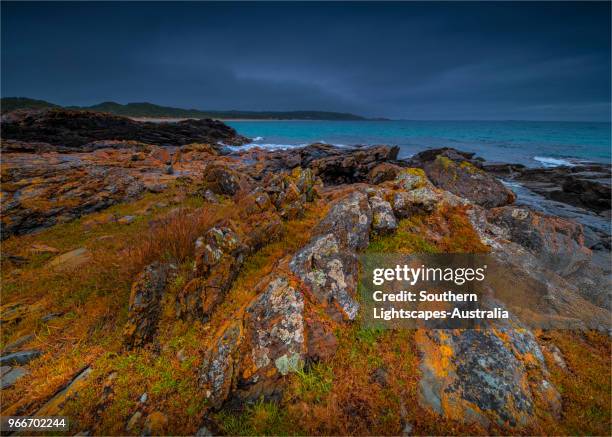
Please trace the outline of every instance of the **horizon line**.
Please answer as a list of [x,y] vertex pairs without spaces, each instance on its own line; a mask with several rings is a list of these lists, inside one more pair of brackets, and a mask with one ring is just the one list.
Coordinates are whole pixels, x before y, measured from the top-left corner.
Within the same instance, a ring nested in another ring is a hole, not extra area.
[[[447,118],[429,119],[407,118],[395,118],[379,116],[366,116],[351,112],[338,110],[304,109],[280,110],[276,110],[229,109],[225,110],[219,109],[206,109],[188,108],[177,106],[168,106],[146,101],[121,103],[113,100],[106,100],[86,106],[73,104],[69,105],[63,105],[51,102],[43,99],[21,96],[0,96],[0,99],[24,99],[40,101],[66,109],[78,108],[87,109],[89,107],[108,103],[112,103],[125,106],[132,104],[147,104],[186,111],[192,111],[216,113],[221,112],[264,113],[285,113],[316,112],[351,115],[363,118],[363,120],[331,120],[319,119],[315,120],[303,119],[282,119],[278,120],[270,119],[263,119],[260,121],[336,121],[340,122],[355,121],[396,121],[419,122],[538,122],[542,123],[549,122],[553,123],[557,122],[580,123],[612,123],[612,116],[608,121],[600,120],[586,120],[564,119],[547,120],[537,119],[511,119],[507,118],[493,119],[461,119]],[[230,121],[233,119],[225,119],[224,120]]]

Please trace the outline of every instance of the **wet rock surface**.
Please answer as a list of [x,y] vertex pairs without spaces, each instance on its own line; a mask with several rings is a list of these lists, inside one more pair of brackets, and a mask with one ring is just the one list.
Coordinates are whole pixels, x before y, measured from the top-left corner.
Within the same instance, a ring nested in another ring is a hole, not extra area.
[[588,163],[581,163],[571,166],[563,166],[552,168],[530,168],[509,164],[484,165],[484,170],[510,180],[519,182],[529,189],[549,199],[566,203],[599,213],[609,211],[611,207],[611,166],[606,164]]

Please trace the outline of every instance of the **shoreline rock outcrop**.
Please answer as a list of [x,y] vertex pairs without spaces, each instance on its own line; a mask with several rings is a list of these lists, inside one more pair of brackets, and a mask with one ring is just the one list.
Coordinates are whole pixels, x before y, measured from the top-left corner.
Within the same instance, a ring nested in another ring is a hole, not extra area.
[[175,122],[154,123],[137,121],[124,117],[105,113],[60,109],[40,109],[36,110],[18,110],[3,115],[0,122],[2,139],[17,140],[24,142],[41,142],[78,151],[90,151],[97,146],[86,147],[87,144],[105,140],[129,140],[158,145],[183,145],[196,142],[216,144],[220,142],[229,145],[243,145],[249,140],[239,135],[236,131],[220,121],[209,119],[192,119]]
[[[202,143],[186,144],[177,136],[169,147],[156,145],[150,139],[92,139],[76,116],[70,144],[59,145],[15,139],[3,145],[2,182],[3,235],[19,235],[135,199],[149,190],[153,204],[167,188],[182,194],[173,204],[194,202],[194,215],[212,213],[180,243],[182,256],[161,249],[136,277],[126,279],[125,293],[133,280],[126,320],[103,311],[103,324],[96,325],[95,336],[119,319],[124,335],[113,353],[93,362],[72,392],[84,384],[94,384],[83,401],[95,406],[92,414],[108,422],[117,395],[127,407],[120,415],[121,430],[155,432],[173,429],[175,417],[163,408],[175,403],[199,423],[217,420],[219,410],[246,410],[266,402],[291,402],[303,392],[316,391],[311,411],[304,396],[291,407],[311,412],[329,406],[316,404],[336,385],[355,383],[359,390],[372,389],[372,394],[356,394],[354,404],[331,411],[353,419],[369,413],[369,396],[384,396],[384,417],[400,416],[405,430],[405,398],[414,402],[414,408],[457,426],[467,424],[480,432],[521,433],[534,430],[538,420],[558,420],[568,403],[547,353],[553,353],[565,372],[576,371],[555,345],[539,337],[551,328],[609,332],[610,269],[597,257],[609,255],[608,248],[591,249],[584,227],[569,219],[551,216],[516,203],[513,191],[487,170],[487,165],[472,155],[451,149],[426,150],[407,161],[397,161],[397,148],[386,146],[338,148],[321,143],[290,151],[246,150],[223,155],[210,137]],[[401,254],[451,252],[484,253],[506,272],[486,285],[484,305],[495,303],[509,310],[510,320],[478,329],[417,329],[405,337],[392,330],[382,333],[359,324],[366,304],[359,294],[360,254],[398,250]],[[336,362],[335,353],[351,358],[362,351],[371,353],[359,380],[326,378],[325,372],[347,364]],[[137,393],[113,390],[113,384],[126,383],[126,375],[116,376],[121,371],[163,372],[163,378]],[[35,364],[61,356],[61,348],[50,351],[16,338],[25,334],[16,331],[5,353],[40,355]],[[71,250],[53,241],[35,245],[30,241],[27,248],[52,254],[96,256],[97,245],[80,241],[81,248]],[[19,327],[26,311],[11,302],[2,313],[3,327]],[[25,366],[17,372],[21,381],[41,373],[34,365],[10,355],[3,357],[7,364]],[[52,114],[18,118],[24,132],[53,122]],[[149,219],[131,211],[116,221],[125,230]],[[63,141],[67,120],[57,114],[60,126],[42,141]],[[30,269],[25,249],[7,260]],[[162,226],[175,215],[168,210],[148,224]],[[46,309],[40,314],[82,314],[63,308]],[[7,390],[22,389],[12,374],[3,385]],[[16,406],[33,411],[52,395],[42,400]],[[181,397],[190,389],[195,401],[186,404]],[[389,382],[395,374],[407,377],[395,384]],[[153,140],[166,137],[152,127]],[[38,317],[36,324],[54,320]],[[93,399],[101,392],[104,402]]]
[[606,213],[610,216],[612,193],[612,168],[611,164],[581,163],[570,166],[562,166],[551,168],[527,168],[523,166],[514,164],[505,164],[485,163],[482,168],[492,174],[520,183],[528,189],[549,199],[565,203],[590,210],[598,214]]

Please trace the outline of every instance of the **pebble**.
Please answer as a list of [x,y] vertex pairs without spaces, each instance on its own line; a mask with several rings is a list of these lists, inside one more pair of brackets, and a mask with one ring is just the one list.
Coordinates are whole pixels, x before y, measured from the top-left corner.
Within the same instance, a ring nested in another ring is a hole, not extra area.
[[129,224],[133,222],[136,218],[135,216],[131,215],[126,215],[117,220],[119,224]]

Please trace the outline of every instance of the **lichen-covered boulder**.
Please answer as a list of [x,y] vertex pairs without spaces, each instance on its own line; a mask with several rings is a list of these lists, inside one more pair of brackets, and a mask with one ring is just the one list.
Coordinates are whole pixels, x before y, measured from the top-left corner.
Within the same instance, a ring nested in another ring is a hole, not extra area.
[[557,217],[549,216],[523,208],[507,206],[492,209],[487,212],[487,220],[498,227],[502,231],[499,235],[524,247],[540,257],[547,267],[565,276],[574,272],[591,259],[591,251],[584,246],[584,235],[581,225],[571,220]]
[[234,230],[228,227],[221,226],[212,228],[196,241],[195,267],[194,268],[195,276],[183,289],[178,295],[176,308],[178,317],[192,317],[207,320],[215,307],[221,302],[235,279],[243,262],[248,250]]
[[422,169],[418,168],[407,168],[403,169],[399,172],[394,180],[394,184],[399,188],[403,190],[408,191],[422,187],[431,186],[431,182],[427,178],[426,174]]
[[[420,403],[445,417],[469,423],[478,423],[486,428],[492,423],[505,428],[522,428],[533,422],[535,413],[535,396],[540,397],[545,402],[549,399],[559,399],[554,395],[555,389],[547,379],[548,375],[542,353],[531,332],[512,328],[496,330],[488,328],[484,329],[450,330],[418,330],[416,340],[422,359],[421,364]],[[532,391],[530,379],[539,379],[539,383]],[[556,409],[554,400],[551,404],[551,411]]]
[[321,180],[315,176],[312,170],[296,167],[289,173],[284,172],[276,174],[271,174],[266,177],[263,182],[263,189],[270,198],[272,203],[282,218],[287,219],[294,219],[303,215],[305,202],[311,202],[318,197],[322,186]]
[[147,266],[137,277],[132,287],[129,303],[128,314],[128,319],[124,328],[124,344],[127,349],[131,349],[144,346],[152,340],[156,333],[161,311],[161,302],[166,286],[170,266],[156,262]]
[[313,235],[321,235],[330,233],[337,237],[339,244],[353,251],[363,250],[368,247],[370,228],[372,221],[372,211],[366,195],[360,191],[355,191],[348,196],[335,203],[326,216],[313,230]]
[[[196,241],[195,271],[198,276],[210,276],[212,271],[225,261],[233,261],[240,262],[245,249],[241,242],[240,238],[232,228],[220,226],[212,228]],[[220,282],[224,282],[221,278]]]
[[291,271],[300,278],[333,318],[354,320],[359,310],[359,305],[355,297],[357,284],[358,270],[357,251],[365,249],[369,242],[369,235],[372,222],[372,211],[367,195],[361,192],[353,192],[333,205],[328,213],[313,230],[313,236],[308,244],[295,254],[289,264]]
[[385,234],[394,232],[397,228],[397,222],[391,204],[377,195],[373,195],[369,200],[372,212],[372,230],[379,234]]
[[288,374],[301,369],[305,362],[307,351],[305,340],[304,305],[304,295],[290,284],[286,277],[282,276],[272,280],[267,286],[264,292],[257,296],[237,318],[223,329],[208,352],[200,369],[200,382],[211,405],[217,407],[230,398],[253,401],[261,397],[268,398],[278,397],[282,391],[281,379]]
[[240,191],[248,191],[253,185],[253,181],[249,176],[230,167],[226,164],[221,162],[213,162],[204,169],[204,186],[216,194],[233,196]]
[[397,176],[403,170],[400,166],[386,162],[384,162],[374,167],[368,174],[367,178],[369,183],[375,185],[379,184],[383,182],[394,180]]
[[429,179],[438,187],[470,200],[478,205],[489,208],[507,205],[513,203],[516,198],[514,193],[493,176],[479,168],[471,158],[472,155],[459,153],[453,149],[438,149],[419,153],[411,159],[413,163],[423,168]]
[[246,309],[244,319],[245,341],[248,346],[248,353],[243,357],[238,396],[242,399],[255,400],[261,397],[274,398],[280,394],[279,380],[285,375],[302,369],[306,355],[304,316],[304,297],[301,291],[292,286],[286,277],[281,276],[271,281],[264,292],[257,297]]
[[355,297],[356,293],[358,269],[358,261],[355,254],[342,246],[337,237],[331,233],[314,237],[310,243],[295,254],[290,263],[290,268],[310,289],[319,301],[328,311],[332,316],[354,320],[357,315],[360,306]]
[[409,191],[398,191],[393,196],[393,212],[400,218],[406,218],[418,213],[428,213],[432,212],[441,200],[442,196],[431,187],[425,186],[424,187],[416,188]]
[[231,322],[223,327],[213,344],[211,348],[207,353],[200,368],[199,382],[205,391],[206,397],[213,407],[219,407],[228,397],[233,388],[239,372],[240,366],[240,352],[239,348],[241,344],[243,333],[242,318]]

